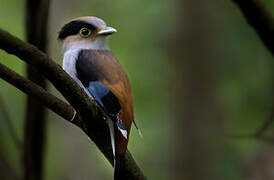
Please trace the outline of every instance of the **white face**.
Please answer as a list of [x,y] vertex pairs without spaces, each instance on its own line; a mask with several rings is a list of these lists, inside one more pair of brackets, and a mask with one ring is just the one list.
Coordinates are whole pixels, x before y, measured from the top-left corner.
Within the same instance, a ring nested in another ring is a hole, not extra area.
[[69,50],[78,49],[94,49],[98,50],[109,49],[108,46],[108,42],[109,36],[97,36],[83,37],[79,34],[75,35],[73,35],[66,38],[63,42],[63,53],[64,53]]
[[59,39],[63,40],[63,53],[64,53],[69,50],[80,49],[95,49],[99,50],[108,49],[108,40],[110,35],[116,32],[115,28],[107,27],[104,21],[96,17],[88,16],[84,17],[82,17],[75,19],[74,19],[63,27],[59,35]]

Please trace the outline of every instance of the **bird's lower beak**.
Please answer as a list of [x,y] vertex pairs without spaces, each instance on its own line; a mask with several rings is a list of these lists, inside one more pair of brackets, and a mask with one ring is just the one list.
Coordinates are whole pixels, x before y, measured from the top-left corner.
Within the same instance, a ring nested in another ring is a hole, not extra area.
[[97,34],[98,35],[110,35],[118,31],[114,28],[112,27],[107,27],[103,29],[98,31]]

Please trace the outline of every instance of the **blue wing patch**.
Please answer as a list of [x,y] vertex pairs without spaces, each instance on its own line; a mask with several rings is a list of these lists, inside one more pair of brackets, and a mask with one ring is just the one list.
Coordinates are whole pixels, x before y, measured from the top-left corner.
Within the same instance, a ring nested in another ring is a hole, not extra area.
[[119,102],[115,95],[108,89],[105,85],[98,81],[92,81],[94,82],[90,82],[88,87],[87,88],[88,92],[92,95],[97,102],[103,109],[111,118],[117,116],[121,110],[121,107]]
[[88,91],[94,98],[101,107],[105,109],[104,106],[103,101],[102,103],[102,98],[109,93],[109,89],[104,85],[100,82],[96,81],[94,82],[90,82],[88,87],[87,88]]
[[94,82],[90,82],[88,87],[87,88],[88,92],[93,96],[95,100],[103,109],[107,114],[116,124],[119,130],[126,139],[127,139],[127,132],[125,127],[122,121],[118,119],[119,111],[120,113],[122,109],[120,104],[117,98],[116,97],[105,85],[98,81],[92,81]]

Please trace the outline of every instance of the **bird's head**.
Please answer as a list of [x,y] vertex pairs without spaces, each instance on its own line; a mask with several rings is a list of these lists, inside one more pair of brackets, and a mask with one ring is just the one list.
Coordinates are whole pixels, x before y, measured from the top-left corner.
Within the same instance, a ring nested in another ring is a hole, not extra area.
[[62,41],[63,43],[63,52],[74,49],[99,49],[97,50],[104,49],[108,49],[108,37],[112,34],[116,32],[118,32],[114,28],[107,26],[105,22],[101,19],[96,17],[90,16],[83,16],[85,17],[81,17],[74,19],[73,19],[62,27],[61,31],[59,32],[58,39]]

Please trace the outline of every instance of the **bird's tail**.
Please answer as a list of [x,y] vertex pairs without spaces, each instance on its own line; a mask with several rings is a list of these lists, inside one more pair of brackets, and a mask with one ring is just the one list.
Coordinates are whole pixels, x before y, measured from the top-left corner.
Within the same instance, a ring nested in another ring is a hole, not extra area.
[[114,174],[114,180],[123,180],[124,178],[124,172],[125,164],[124,166],[125,162],[125,156],[123,155],[116,155],[115,158]]
[[138,132],[140,137],[143,138],[143,136],[141,130],[138,126],[135,120],[134,118],[133,123]]
[[[107,123],[109,127],[110,133],[111,142],[113,154],[114,158],[115,157],[115,153],[116,155],[115,150],[115,144],[114,129],[114,125],[113,121],[112,121],[108,119],[107,122]],[[115,162],[114,160],[114,164],[115,166]]]
[[117,119],[115,119],[115,122],[109,119],[107,122],[109,127],[111,139],[111,143],[114,157],[114,180],[123,180],[124,178],[124,170],[125,164],[124,166],[125,160],[125,155],[118,155],[116,151],[115,150],[115,136],[114,125],[115,123],[118,129],[124,137],[125,138],[127,139],[127,131],[124,125],[121,120]]
[[115,150],[115,145],[114,122],[110,120],[107,121],[109,127],[111,139],[111,143],[113,152],[114,160],[114,180],[122,180],[123,178],[124,159],[124,155],[118,155]]

